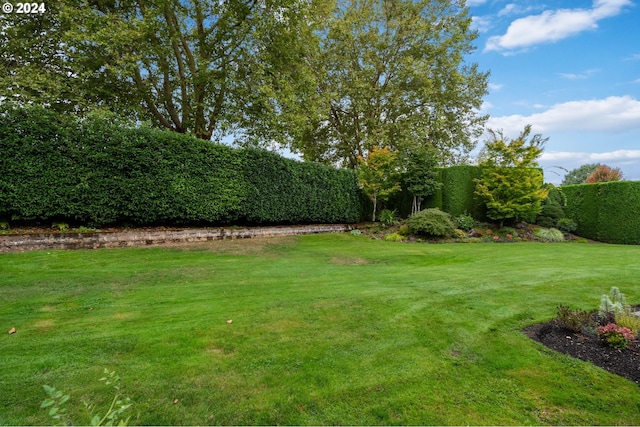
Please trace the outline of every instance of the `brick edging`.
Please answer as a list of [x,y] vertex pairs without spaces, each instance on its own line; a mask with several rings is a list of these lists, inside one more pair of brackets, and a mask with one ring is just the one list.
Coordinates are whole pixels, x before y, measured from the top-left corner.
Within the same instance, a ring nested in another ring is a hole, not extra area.
[[175,231],[146,231],[71,233],[47,233],[12,235],[0,235],[0,253],[7,252],[20,252],[32,250],[63,249],[88,249],[141,246],[152,246],[170,243],[181,243],[200,242],[229,239],[237,239],[327,233],[345,232],[351,230],[354,226],[346,224],[321,224],[315,225],[278,226],[264,227],[250,227],[235,229],[224,228],[206,229],[187,229]]

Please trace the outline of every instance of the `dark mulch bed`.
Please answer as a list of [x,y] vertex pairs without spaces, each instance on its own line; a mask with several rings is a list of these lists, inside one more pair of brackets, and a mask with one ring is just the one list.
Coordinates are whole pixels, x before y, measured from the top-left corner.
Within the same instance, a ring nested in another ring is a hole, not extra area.
[[626,349],[615,349],[604,345],[595,333],[575,333],[558,324],[555,320],[546,323],[536,324],[524,329],[524,333],[532,339],[551,349],[591,363],[608,371],[628,379],[640,385],[640,340],[632,341]]

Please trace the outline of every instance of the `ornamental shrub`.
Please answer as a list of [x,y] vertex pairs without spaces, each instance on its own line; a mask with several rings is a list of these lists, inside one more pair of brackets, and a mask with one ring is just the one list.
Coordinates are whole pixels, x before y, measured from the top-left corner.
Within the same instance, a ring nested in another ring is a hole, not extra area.
[[548,228],[552,228],[557,226],[559,220],[565,216],[564,210],[563,206],[566,204],[565,197],[561,190],[550,184],[545,184],[544,188],[548,189],[548,195],[542,205],[542,209],[536,218],[536,224]]
[[582,328],[590,325],[593,323],[591,317],[592,313],[586,310],[572,309],[566,306],[557,306],[557,321],[559,324],[573,332],[580,332]]
[[398,242],[402,242],[404,239],[405,238],[401,235],[397,233],[396,233],[385,234],[384,239],[385,241]]
[[474,226],[475,222],[472,216],[465,212],[461,215],[455,218],[455,222],[458,228],[462,230],[468,231],[472,229]]
[[576,222],[569,218],[561,218],[557,223],[557,228],[562,231],[566,233],[571,233],[575,231],[577,227],[577,226]]
[[598,335],[608,346],[621,349],[627,348],[628,344],[635,338],[630,328],[622,327],[614,323],[610,323],[605,326],[601,326],[597,328]]
[[561,231],[554,228],[548,229],[540,229],[536,230],[535,235],[541,240],[545,242],[561,242],[565,241],[564,235]]
[[454,233],[455,227],[449,215],[437,208],[429,208],[421,211],[413,215],[407,220],[407,224],[413,234],[434,236],[439,237],[451,237]]

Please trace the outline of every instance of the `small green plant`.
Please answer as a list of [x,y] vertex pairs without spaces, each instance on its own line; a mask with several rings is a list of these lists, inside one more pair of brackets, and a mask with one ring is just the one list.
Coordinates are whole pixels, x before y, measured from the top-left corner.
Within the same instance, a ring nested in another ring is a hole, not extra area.
[[467,238],[467,232],[461,229],[458,229],[454,230],[454,237],[457,239],[462,239]]
[[353,236],[360,236],[362,235],[362,231],[358,229],[354,229],[350,231],[350,234]]
[[394,224],[397,220],[397,211],[395,210],[383,209],[378,216],[381,223],[387,226]]
[[581,331],[583,327],[592,326],[591,312],[585,310],[571,309],[567,306],[562,305],[557,307],[557,322],[564,327],[569,330],[576,333]]
[[599,309],[599,316],[605,319],[609,322],[613,322],[615,320],[615,316],[624,312],[628,308],[624,294],[620,292],[619,288],[614,286],[610,290],[610,294],[602,294]]
[[[105,412],[97,410],[94,404],[83,402],[90,419],[90,426],[126,426],[130,418],[123,419],[123,413],[127,411],[132,405],[130,399],[121,395],[119,383],[121,379],[116,373],[105,368],[104,371],[105,376],[98,380],[102,382],[106,385],[111,385],[115,393],[110,405]],[[73,424],[68,419],[65,408],[62,406],[69,400],[70,396],[48,385],[42,386],[49,397],[41,403],[41,408],[49,408],[49,416],[57,422],[67,425]]]
[[53,228],[57,228],[58,230],[63,232],[68,230],[69,229],[69,225],[67,223],[61,222],[53,222],[52,227]]
[[535,231],[535,235],[541,240],[545,242],[562,242],[565,240],[564,235],[560,230],[553,228],[546,229],[542,228]]
[[408,219],[408,225],[412,233],[420,235],[425,235],[441,237],[449,237],[453,235],[455,228],[448,214],[436,208],[429,208],[421,211],[415,214]]
[[458,228],[462,230],[468,231],[472,229],[474,226],[475,221],[474,220],[472,216],[465,212],[465,213],[455,218],[455,222]]
[[403,224],[398,228],[397,233],[401,235],[402,236],[407,236],[411,234],[411,232],[409,226],[405,224]]
[[561,218],[557,223],[557,228],[561,231],[565,232],[566,233],[570,233],[574,232],[577,228],[577,223],[571,219],[569,218]]
[[4,220],[0,220],[0,230],[9,230],[10,228],[9,222]]
[[622,349],[627,348],[628,344],[634,339],[634,335],[630,329],[625,327],[622,327],[614,323],[610,323],[605,326],[601,326],[596,329],[601,340],[605,342],[609,347]]
[[404,240],[404,237],[401,235],[397,233],[391,233],[385,235],[384,238],[385,241],[398,242],[400,242]]
[[69,425],[66,410],[63,405],[69,400],[70,396],[55,388],[47,385],[43,385],[44,390],[48,397],[48,398],[43,401],[40,407],[43,408],[48,408],[48,415],[54,420],[62,425]]
[[640,318],[628,307],[621,312],[615,314],[615,323],[622,327],[625,327],[631,330],[634,336],[637,336],[640,329]]
[[503,237],[511,236],[512,239],[514,237],[512,236],[517,236],[517,232],[515,228],[509,227],[503,227],[499,229],[497,233],[498,234]]

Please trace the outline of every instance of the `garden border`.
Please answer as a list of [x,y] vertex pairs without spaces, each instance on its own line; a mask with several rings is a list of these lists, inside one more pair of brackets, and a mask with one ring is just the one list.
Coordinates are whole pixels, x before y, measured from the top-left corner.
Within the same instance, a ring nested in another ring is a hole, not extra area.
[[56,249],[89,249],[142,246],[156,246],[166,244],[204,242],[217,240],[283,236],[326,233],[346,232],[352,230],[354,225],[344,224],[321,224],[313,225],[278,226],[262,227],[227,228],[185,229],[154,231],[140,230],[109,232],[90,232],[86,233],[76,232],[23,234],[8,234],[0,235],[0,253]]

